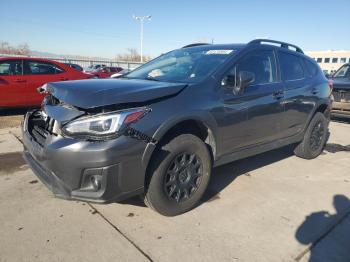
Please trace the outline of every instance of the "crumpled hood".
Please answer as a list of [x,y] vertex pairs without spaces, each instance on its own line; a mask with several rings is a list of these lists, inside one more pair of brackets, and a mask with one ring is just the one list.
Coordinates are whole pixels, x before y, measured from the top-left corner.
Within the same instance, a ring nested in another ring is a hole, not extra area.
[[185,84],[151,81],[152,80],[124,79],[91,79],[87,80],[80,80],[48,83],[45,90],[61,101],[67,104],[84,109],[89,109],[104,106],[132,103],[142,103],[156,99],[173,95],[176,95],[186,87],[186,84]]
[[334,90],[335,89],[350,90],[350,79],[348,78],[343,78],[339,79],[332,79],[333,83]]

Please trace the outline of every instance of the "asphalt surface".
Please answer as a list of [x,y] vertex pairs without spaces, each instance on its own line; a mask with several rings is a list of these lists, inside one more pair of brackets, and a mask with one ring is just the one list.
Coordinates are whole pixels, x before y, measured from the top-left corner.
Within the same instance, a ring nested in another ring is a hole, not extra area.
[[291,148],[287,147],[225,165],[214,169],[209,188],[200,206],[185,214],[170,218],[161,216],[146,207],[137,197],[124,202],[105,205],[99,205],[54,198],[47,188],[41,183],[23,161],[21,139],[18,125],[23,117],[4,113],[0,119],[0,261],[216,261],[333,261],[350,261],[350,124],[346,122],[332,122],[330,128],[331,135],[325,150],[320,157],[314,160],[299,159],[292,154]]

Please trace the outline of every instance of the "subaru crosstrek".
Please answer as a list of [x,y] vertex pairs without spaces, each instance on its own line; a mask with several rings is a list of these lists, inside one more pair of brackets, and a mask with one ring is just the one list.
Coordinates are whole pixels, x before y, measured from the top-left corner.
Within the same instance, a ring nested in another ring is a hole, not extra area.
[[59,197],[97,202],[117,201],[137,195],[143,196],[146,204],[161,214],[169,216],[180,214],[194,208],[199,202],[207,187],[213,167],[290,144],[296,145],[294,151],[297,156],[307,159],[315,158],[321,153],[327,138],[331,104],[329,83],[316,63],[304,54],[299,47],[278,41],[256,39],[247,44],[203,44],[186,46],[160,56],[118,79],[70,81],[49,83],[40,88],[46,95],[41,109],[27,113],[23,126],[24,156],[36,175]]

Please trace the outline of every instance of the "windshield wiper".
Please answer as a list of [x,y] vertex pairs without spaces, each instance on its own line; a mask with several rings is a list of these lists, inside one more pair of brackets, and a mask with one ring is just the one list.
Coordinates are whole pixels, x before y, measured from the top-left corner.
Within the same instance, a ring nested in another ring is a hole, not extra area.
[[156,81],[161,81],[157,79],[156,78],[150,77],[149,77],[149,76],[143,79],[147,80]]

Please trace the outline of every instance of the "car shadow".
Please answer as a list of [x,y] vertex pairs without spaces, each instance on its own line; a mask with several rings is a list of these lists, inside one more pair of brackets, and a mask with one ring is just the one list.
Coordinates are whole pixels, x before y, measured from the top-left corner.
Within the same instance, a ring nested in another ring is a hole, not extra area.
[[333,143],[328,143],[325,147],[325,151],[330,153],[345,152],[350,152],[350,144],[348,145],[344,145]]
[[242,175],[246,176],[250,176],[250,172],[270,164],[280,161],[289,157],[293,156],[293,145],[289,145],[275,150],[270,151],[250,157],[241,160],[235,161],[225,165],[214,168],[212,174],[211,179],[209,183],[208,188],[202,199],[202,203],[214,200],[220,198],[219,193],[223,190],[228,186],[238,177]]
[[[219,193],[225,188],[233,182],[238,176],[243,175],[250,176],[249,172],[262,167],[279,161],[289,157],[293,156],[293,147],[294,146],[290,145],[285,147],[267,152],[244,159],[232,162],[228,164],[214,168],[212,171],[212,175],[207,189],[199,205],[220,198]],[[146,207],[141,197],[137,196],[117,203],[122,204],[133,205],[142,207]]]
[[34,109],[34,107],[26,107],[24,108],[10,108],[0,109],[0,116],[15,116],[22,115],[26,114],[26,112],[32,109]]
[[332,116],[331,119],[331,121],[341,123],[350,124],[350,118],[348,117],[340,118],[342,117],[336,117]]
[[305,250],[295,257],[295,261],[300,261],[309,251],[309,262],[322,262],[335,261],[342,262],[349,261],[350,255],[350,201],[345,195],[335,195],[333,199],[333,205],[335,209],[336,213],[330,213],[324,210],[313,213],[307,216],[303,222],[298,228],[295,234],[296,239],[302,244],[308,245]]

